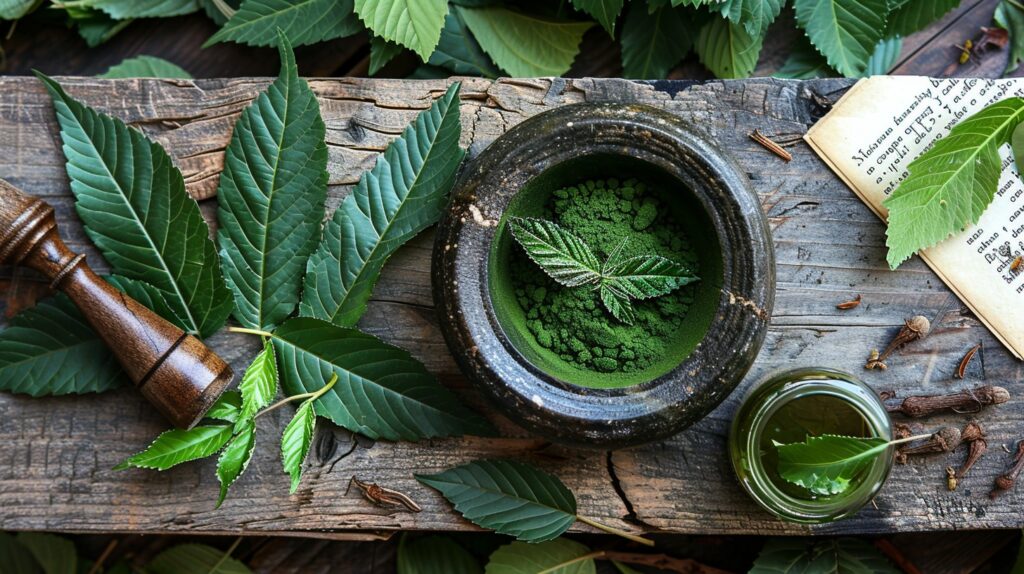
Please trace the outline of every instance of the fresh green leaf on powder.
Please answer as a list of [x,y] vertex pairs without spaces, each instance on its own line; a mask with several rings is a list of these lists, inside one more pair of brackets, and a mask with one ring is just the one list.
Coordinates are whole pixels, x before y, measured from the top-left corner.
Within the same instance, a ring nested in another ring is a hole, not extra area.
[[76,197],[76,208],[88,234],[117,274],[147,283],[159,289],[179,320],[177,324],[188,332],[204,337],[216,332],[224,323],[232,308],[231,297],[220,271],[215,248],[197,204],[185,191],[183,176],[163,149],[136,129],[127,127],[122,121],[98,112],[71,98],[58,83],[42,74],[37,74],[50,92],[57,113],[72,190]]
[[282,30],[292,46],[302,46],[357,34],[362,28],[353,11],[353,0],[246,0],[221,29],[208,39],[202,46],[207,47],[223,41],[231,41],[252,46],[279,46],[278,30]]
[[285,320],[297,306],[306,259],[315,247],[319,235],[327,184],[325,130],[316,96],[298,75],[293,52],[287,39],[279,31],[280,75],[242,114],[237,122],[225,155],[225,164],[218,190],[220,228],[218,234],[225,275],[236,302],[234,316],[244,327],[256,329],[271,329]]
[[1024,99],[1012,97],[991,105],[956,124],[948,135],[936,141],[933,146],[907,166],[908,176],[882,204],[889,210],[887,236],[888,262],[893,270],[918,250],[930,247],[976,222],[993,199],[1001,173],[999,147],[1010,142],[1013,131],[1024,119]]
[[542,572],[546,574],[595,574],[597,570],[594,558],[589,556],[592,550],[580,543],[564,537],[534,544],[521,541],[515,541],[501,547],[490,555],[485,574],[534,574]]
[[232,438],[232,425],[211,425],[209,426],[198,426],[188,430],[174,429],[166,431],[157,437],[147,449],[126,459],[113,469],[122,470],[129,468],[141,468],[157,470],[165,470],[181,463],[209,456],[219,451]]
[[438,43],[448,8],[446,0],[355,0],[355,12],[364,23],[375,35],[404,46],[416,52],[425,63],[428,59]]
[[364,312],[374,286],[387,259],[403,244],[440,218],[464,152],[458,145],[461,129],[459,114],[459,84],[455,83],[427,110],[421,113],[388,147],[372,169],[362,175],[355,189],[341,204],[325,227],[320,245],[308,261],[300,311],[303,316],[311,316],[343,326],[354,326]]
[[593,26],[593,22],[570,22],[550,20],[497,6],[478,8],[461,8],[460,12],[466,24],[483,49],[499,67],[513,77],[559,76],[568,71],[577,55],[584,33]]
[[824,55],[831,66],[848,77],[859,77],[867,67],[868,60],[886,31],[887,0],[793,0],[798,25],[804,29],[813,44]]
[[166,60],[151,56],[144,55],[127,59],[112,67],[98,77],[107,79],[124,78],[174,78],[191,79],[192,77],[189,73],[180,67]]
[[564,286],[573,287],[596,283],[601,280],[601,265],[596,256],[584,241],[569,231],[552,222],[540,219],[515,217],[509,220],[508,225],[515,239],[522,247],[531,260],[544,270],[546,274]]

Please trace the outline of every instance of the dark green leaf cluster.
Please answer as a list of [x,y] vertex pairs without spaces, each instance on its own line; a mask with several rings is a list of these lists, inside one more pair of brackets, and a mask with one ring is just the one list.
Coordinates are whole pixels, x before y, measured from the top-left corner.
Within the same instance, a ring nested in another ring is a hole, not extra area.
[[[528,8],[512,0],[64,0],[57,5],[90,45],[101,44],[137,18],[169,17],[202,10],[221,27],[203,46],[229,41],[254,46],[277,45],[276,29],[281,28],[294,45],[307,45],[367,32],[371,39],[370,74],[374,74],[406,50],[423,63],[413,77],[443,77],[451,74],[496,77],[503,74],[516,77],[565,75],[579,54],[583,34],[598,24],[609,39],[621,43],[623,77],[661,79],[693,49],[701,62],[719,78],[743,78],[753,73],[770,26],[785,7],[787,0],[579,0],[557,3],[531,3]],[[802,39],[779,74],[784,77],[808,78],[836,74],[852,77],[886,73],[896,62],[903,37],[926,27],[960,4],[960,0],[790,0]],[[995,17],[1014,37],[1010,69],[1015,68],[1024,51],[1018,30],[1024,21],[1016,0],[1004,0]],[[0,1],[0,19],[18,19],[40,4],[33,0]]]
[[554,280],[567,287],[590,287],[599,290],[602,303],[615,318],[630,325],[636,317],[630,301],[648,299],[667,294],[675,289],[698,280],[685,266],[658,255],[639,255],[628,257],[623,255],[626,245],[625,241],[616,248],[602,265],[584,240],[553,222],[538,219],[514,217],[508,221],[513,236],[532,260]]

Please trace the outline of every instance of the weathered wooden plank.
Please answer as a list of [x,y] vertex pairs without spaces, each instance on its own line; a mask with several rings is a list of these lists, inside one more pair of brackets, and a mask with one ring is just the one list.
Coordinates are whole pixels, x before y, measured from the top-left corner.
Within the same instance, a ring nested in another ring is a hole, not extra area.
[[[757,508],[737,486],[724,453],[730,416],[747,387],[770,371],[802,365],[826,365],[862,374],[876,389],[946,391],[986,381],[1006,385],[1015,397],[1024,393],[1019,365],[920,261],[913,260],[894,273],[884,268],[884,227],[804,145],[793,147],[794,160],[786,165],[747,138],[754,127],[767,134],[802,133],[821,112],[820,99],[835,100],[850,83],[847,79],[804,82],[769,80],[637,83],[619,80],[468,80],[463,86],[463,143],[474,155],[506,129],[533,114],[563,103],[606,100],[647,102],[684,116],[731,152],[750,177],[771,220],[778,256],[778,300],[768,341],[743,387],[705,420],[671,440],[611,454],[551,446],[493,414],[461,377],[441,340],[429,290],[429,232],[405,248],[388,265],[362,327],[410,350],[447,384],[495,418],[507,437],[357,445],[346,431],[321,429],[300,492],[290,497],[275,443],[287,414],[275,411],[261,425],[255,459],[220,511],[213,508],[217,490],[212,461],[188,464],[164,473],[108,470],[123,457],[145,446],[165,425],[131,389],[99,396],[41,399],[0,394],[0,528],[90,531],[343,534],[360,531],[471,529],[434,493],[416,483],[411,473],[436,471],[479,457],[509,456],[529,460],[561,476],[578,495],[581,513],[628,529],[702,533],[867,532],[1016,527],[1022,524],[1024,494],[1012,492],[992,503],[985,495],[993,477],[1004,468],[1007,457],[998,446],[1021,437],[1022,406],[1017,400],[982,415],[993,448],[955,493],[946,492],[942,469],[962,456],[934,457],[897,468],[876,503],[851,520],[815,529],[782,524]],[[112,82],[66,77],[68,91],[88,103],[130,121],[163,143],[198,191],[213,189],[222,151],[237,113],[268,81],[264,79],[183,81],[131,80]],[[444,81],[344,80],[313,80],[328,128],[332,207],[385,145],[447,85]],[[6,78],[0,86],[0,176],[55,203],[65,235],[102,270],[103,264],[74,217],[50,102],[35,79]],[[889,372],[865,372],[861,367],[870,348],[883,346],[906,317],[920,313],[934,320],[929,340],[891,359]],[[408,493],[425,507],[421,514],[375,508],[345,488],[352,474]],[[240,371],[256,350],[256,341],[222,332],[209,342]],[[965,382],[950,378],[958,358],[977,341],[985,348]],[[5,295],[31,281],[30,274],[1,272]],[[833,306],[859,292],[865,302],[853,311],[839,312]],[[938,418],[928,424],[964,423],[966,416]],[[203,202],[209,216],[215,200]]]

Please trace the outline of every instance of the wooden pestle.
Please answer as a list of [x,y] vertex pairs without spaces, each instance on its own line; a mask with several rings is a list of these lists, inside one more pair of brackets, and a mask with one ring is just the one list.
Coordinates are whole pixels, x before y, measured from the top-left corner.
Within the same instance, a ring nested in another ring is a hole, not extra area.
[[200,420],[232,380],[232,372],[229,366],[198,339],[188,334],[115,288],[94,273],[85,261],[85,256],[73,254],[59,237],[53,207],[38,199],[28,196],[0,178],[0,264],[20,265],[35,269],[51,280],[51,288],[65,292],[78,307],[90,324],[116,356],[125,371],[145,397],[178,428],[191,428]]

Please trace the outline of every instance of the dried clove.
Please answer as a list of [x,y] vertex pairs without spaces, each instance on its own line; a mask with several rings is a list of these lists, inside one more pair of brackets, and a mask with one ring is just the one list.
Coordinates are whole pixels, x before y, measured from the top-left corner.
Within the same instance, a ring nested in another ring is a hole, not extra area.
[[970,442],[969,452],[965,461],[957,471],[955,475],[957,479],[963,479],[976,462],[980,459],[987,450],[987,440],[980,438]]
[[1012,489],[1015,485],[1016,478],[1024,467],[1024,440],[1017,442],[1017,448],[1012,465],[1006,472],[995,479],[995,486],[989,495],[992,500],[1004,492]]
[[899,413],[912,418],[923,417],[948,410],[958,413],[973,413],[978,412],[985,406],[1006,403],[1009,399],[1009,393],[1005,388],[988,385],[953,393],[942,395],[918,396],[907,397],[895,405],[887,404],[886,408],[889,413]]
[[913,446],[908,446],[900,449],[900,453],[904,457],[913,455],[946,452],[951,452],[957,448],[962,442],[961,434],[960,430],[955,427],[943,427],[933,434],[923,443]]
[[950,491],[954,491],[957,486],[957,479],[955,470],[951,467],[947,465],[946,469],[947,485],[947,489]]
[[856,297],[850,300],[842,302],[836,305],[837,310],[847,310],[855,308],[859,306],[863,297],[859,294],[857,294]]
[[899,348],[909,343],[927,336],[930,330],[930,321],[924,316],[918,315],[906,320],[905,324],[877,359],[877,361],[883,363],[890,354]]
[[963,379],[967,368],[977,352],[981,348],[981,344],[977,344],[966,352],[959,364],[954,378]]
[[986,436],[981,426],[976,422],[971,421],[967,424],[961,432],[961,438],[962,442],[972,442],[980,439],[984,439]]
[[792,161],[793,157],[791,153],[756,129],[750,134],[750,138],[770,151],[786,162]]
[[[398,491],[382,487],[374,483],[370,483],[362,482],[353,475],[349,484],[349,488],[354,485],[361,490],[365,498],[371,502],[379,506],[404,506],[414,512],[420,512],[422,509],[418,504],[405,494]],[[346,489],[346,496],[349,490]]]

